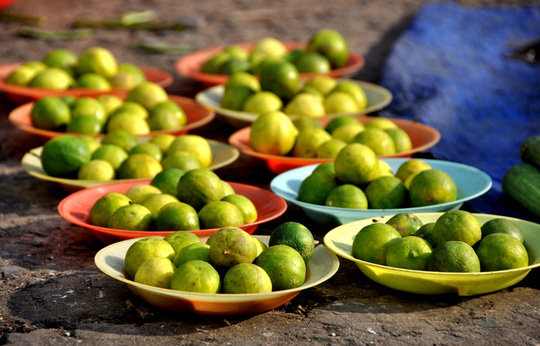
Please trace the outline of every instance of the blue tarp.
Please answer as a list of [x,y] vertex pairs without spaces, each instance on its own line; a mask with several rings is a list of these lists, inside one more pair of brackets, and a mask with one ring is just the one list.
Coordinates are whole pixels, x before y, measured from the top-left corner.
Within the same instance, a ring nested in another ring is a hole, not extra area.
[[395,97],[389,107],[381,112],[381,116],[401,118],[418,121],[438,129],[441,134],[441,141],[429,151],[437,158],[467,164],[478,168],[490,175],[493,181],[493,187],[487,194],[470,202],[470,206],[477,212],[518,217],[538,222],[537,218],[522,212],[520,208],[503,196],[501,185],[502,178],[507,168],[521,161],[519,157],[519,145],[527,138],[540,133],[540,65],[505,58],[516,45],[540,38],[540,6],[513,7],[466,8],[454,3],[431,3],[424,6],[394,45],[384,68],[380,84],[390,90]]

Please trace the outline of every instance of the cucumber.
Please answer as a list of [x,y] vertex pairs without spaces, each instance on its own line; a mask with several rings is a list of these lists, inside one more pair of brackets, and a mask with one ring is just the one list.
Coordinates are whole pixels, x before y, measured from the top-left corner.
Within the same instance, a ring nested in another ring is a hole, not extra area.
[[534,165],[538,168],[540,168],[540,135],[527,138],[521,145],[520,148],[520,156],[523,162],[529,163]]
[[536,167],[528,163],[520,163],[512,166],[505,172],[502,181],[502,188],[504,193],[509,196],[517,202],[524,208],[536,216],[540,218],[540,170]]

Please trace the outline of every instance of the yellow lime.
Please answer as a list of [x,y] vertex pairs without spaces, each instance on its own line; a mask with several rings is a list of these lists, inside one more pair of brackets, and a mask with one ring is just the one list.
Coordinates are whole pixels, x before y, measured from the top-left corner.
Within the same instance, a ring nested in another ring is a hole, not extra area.
[[413,158],[406,161],[399,166],[396,172],[395,176],[400,179],[404,182],[408,179],[408,177],[414,174],[424,170],[431,169],[430,165],[424,161],[419,159]]
[[123,149],[117,145],[113,144],[102,144],[92,155],[92,159],[98,159],[108,161],[116,171],[119,168],[123,161],[128,158],[128,153]]
[[348,93],[341,91],[333,91],[325,97],[323,104],[327,114],[353,113],[358,111],[358,105],[353,96]]
[[87,73],[96,73],[108,78],[113,77],[117,73],[118,65],[116,58],[110,51],[102,47],[92,47],[85,50],[80,54],[76,68],[79,75]]
[[140,153],[131,155],[124,161],[122,163],[118,170],[118,177],[121,179],[135,179],[154,178],[157,174],[163,170],[162,166],[159,161],[148,155]]
[[338,154],[347,144],[347,143],[341,140],[333,138],[323,143],[317,148],[316,153],[316,157],[319,158],[335,158]]
[[395,154],[396,150],[394,142],[390,136],[383,130],[378,129],[374,128],[366,128],[365,130],[360,132],[353,138],[353,142],[362,144],[366,145],[372,149],[378,155],[388,155]]
[[198,135],[190,134],[178,136],[171,144],[167,152],[168,156],[169,155],[177,151],[183,151],[188,153],[195,157],[198,161],[201,168],[207,168],[211,166],[213,160],[213,156],[212,151],[210,145],[207,140],[203,137]]
[[328,123],[325,128],[327,132],[331,133],[331,134],[339,127],[346,124],[357,124],[362,126],[363,127],[362,123],[356,118],[352,116],[336,116],[330,121]]
[[337,80],[329,76],[321,75],[310,78],[304,85],[304,88],[313,88],[317,90],[324,96],[328,95],[335,87],[337,84]]
[[395,145],[396,151],[398,153],[408,151],[412,149],[412,143],[410,138],[408,134],[403,130],[399,128],[394,128],[396,129],[389,129],[385,130],[386,134],[387,132],[393,140]]
[[122,113],[128,113],[130,114],[139,116],[144,119],[148,118],[149,114],[149,111],[140,104],[132,101],[128,101],[124,102],[111,113],[111,117]]
[[243,230],[237,227],[231,227],[230,226],[221,228],[212,234],[210,244],[210,249],[209,253],[212,265],[222,269],[230,268],[239,263],[251,263],[255,260],[257,252],[257,247],[250,234]]
[[78,137],[81,140],[86,144],[90,151],[92,155],[96,152],[95,151],[101,147],[101,144],[99,140],[89,135],[83,135]]
[[343,141],[347,143],[352,143],[356,135],[357,135],[365,129],[361,123],[351,123],[347,124],[343,124],[331,132],[332,137]]
[[378,162],[377,156],[373,150],[367,146],[357,143],[349,144],[341,150],[335,159],[334,166],[337,178],[344,182],[359,186],[363,184],[371,181],[378,177],[379,173]]
[[65,90],[73,86],[74,82],[73,78],[64,70],[59,68],[53,67],[49,67],[45,69],[40,71],[29,81],[28,86],[37,87],[46,89],[57,90]]
[[134,282],[161,288],[170,288],[170,281],[173,274],[176,269],[176,267],[169,258],[155,257],[147,260],[140,265],[134,277]]
[[183,151],[177,151],[168,155],[163,159],[162,163],[163,169],[175,168],[179,169],[185,172],[197,168],[201,168],[200,164],[196,157],[187,152]]
[[98,96],[97,99],[101,103],[105,110],[105,112],[108,116],[110,114],[120,106],[123,104],[123,100],[119,97],[115,95],[104,94]]
[[351,95],[354,99],[357,105],[357,109],[360,110],[367,108],[368,104],[368,100],[364,90],[360,86],[360,85],[355,82],[351,80],[340,80],[332,91],[333,92],[339,91],[347,93]]
[[171,100],[167,100],[158,104],[151,109],[149,117],[148,122],[152,131],[165,130],[177,129],[183,127],[187,122],[187,117],[184,111],[179,107],[177,103]]
[[395,228],[403,237],[413,235],[417,235],[418,230],[423,226],[423,222],[415,215],[411,213],[398,213],[390,218],[386,223],[387,224]]
[[295,95],[286,105],[284,109],[284,113],[290,115],[307,115],[315,117],[320,117],[325,115],[325,110],[322,102],[320,98],[311,94],[302,92]]
[[131,200],[123,194],[112,192],[101,197],[93,204],[89,214],[89,223],[93,225],[103,227],[107,227],[110,216],[119,208],[126,205],[130,204]]
[[261,114],[274,111],[278,111],[282,108],[283,104],[282,100],[274,93],[269,91],[261,91],[253,94],[248,97],[244,102],[243,111],[251,113]]
[[323,128],[322,124],[316,119],[318,118],[308,115],[300,115],[298,116],[291,117],[291,118],[295,127],[299,130],[306,128]]
[[95,159],[96,160],[91,160],[80,167],[77,178],[80,180],[94,180],[107,181],[114,180],[115,176],[115,171],[111,164],[108,161]]
[[174,250],[170,244],[161,238],[155,237],[147,237],[135,241],[128,249],[125,255],[124,262],[124,268],[129,278],[133,279],[139,267],[150,258],[167,258],[173,261],[175,254]]
[[223,280],[223,289],[224,293],[240,294],[253,293],[267,293],[272,292],[272,282],[269,276],[264,269],[252,263],[240,263],[229,269],[225,274]]
[[111,115],[107,124],[107,132],[121,131],[125,131],[131,133],[135,135],[145,135],[150,133],[150,128],[146,120],[137,115],[130,113],[125,112]]
[[250,131],[250,144],[253,149],[258,152],[274,155],[287,155],[293,148],[298,134],[298,130],[294,125],[290,118],[283,113],[278,111],[262,114],[253,122]]
[[112,89],[111,83],[103,76],[96,73],[86,73],[79,76],[75,81],[74,88],[88,89],[104,91],[108,91]]
[[299,131],[297,136],[295,146],[294,144],[292,155],[296,157],[312,158],[317,156],[317,149],[324,143],[332,139],[331,135],[323,129],[319,128],[307,128]]
[[129,198],[133,203],[142,205],[148,198],[154,195],[157,195],[163,193],[159,189],[154,186],[145,184],[138,184],[133,186],[126,191],[125,196]]
[[126,97],[126,101],[131,101],[140,104],[148,110],[150,110],[156,105],[169,99],[168,95],[164,88],[158,84],[151,82],[147,81],[138,85],[134,88],[129,91]]
[[158,162],[162,160],[163,156],[163,154],[160,148],[155,144],[148,142],[144,143],[142,143],[138,144],[130,150],[128,154],[131,155],[139,153],[143,153],[148,155],[154,158]]
[[163,154],[166,154],[172,143],[176,137],[172,134],[164,133],[165,134],[160,134],[152,137],[149,141],[149,142],[157,145],[161,150]]
[[136,65],[131,63],[121,63],[118,67],[118,72],[127,72],[134,76],[136,81],[137,85],[147,80],[145,73]]
[[174,250],[177,255],[187,246],[194,244],[202,244],[201,240],[198,236],[193,233],[189,231],[180,230],[172,233],[164,237],[164,240],[168,242],[172,246]]
[[378,160],[379,172],[379,177],[386,176],[394,176],[393,171],[391,167],[387,162],[380,159]]
[[130,89],[138,85],[138,83],[135,76],[132,74],[128,72],[122,71],[118,71],[117,74],[109,79],[109,83],[111,88],[116,89]]
[[232,87],[237,85],[241,85],[247,87],[254,92],[257,92],[261,90],[260,82],[253,74],[246,72],[236,72],[231,75],[226,83],[224,87],[225,89],[225,93]]
[[137,137],[133,134],[129,132],[119,130],[121,131],[112,131],[107,133],[102,140],[101,144],[115,144],[123,149],[128,152],[135,146],[139,143]]
[[105,124],[107,120],[107,113],[102,103],[98,100],[94,98],[88,97],[81,97],[76,99],[71,103],[70,107],[73,118],[84,116],[91,116],[96,118],[101,124]]
[[[178,252],[173,262],[177,267],[178,267],[187,262],[193,260],[201,260],[210,263],[209,250],[210,246],[201,242],[197,242],[185,246]],[[183,231],[189,233],[191,232]]]
[[179,202],[177,198],[171,195],[167,194],[157,194],[149,196],[142,205],[148,209],[152,214],[157,219],[160,209],[170,203]]
[[38,72],[38,70],[30,66],[21,65],[11,72],[8,75],[4,81],[7,84],[23,86],[26,86]]

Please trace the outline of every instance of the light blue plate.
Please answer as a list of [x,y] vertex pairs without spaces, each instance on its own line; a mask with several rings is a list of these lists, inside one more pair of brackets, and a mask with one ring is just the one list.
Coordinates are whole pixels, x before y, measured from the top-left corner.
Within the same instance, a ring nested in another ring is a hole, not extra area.
[[[318,165],[305,166],[285,172],[275,177],[271,182],[270,187],[273,192],[288,202],[299,206],[313,220],[322,224],[344,224],[354,221],[369,218],[406,212],[413,213],[441,212],[458,209],[467,201],[475,198],[487,192],[492,187],[492,181],[489,175],[473,167],[467,165],[446,161],[422,159],[434,169],[439,169],[450,175],[458,187],[457,201],[429,206],[394,209],[367,209],[363,210],[322,206],[303,202],[297,200],[299,188],[302,182]],[[393,159],[382,159],[387,162],[395,173],[401,164],[411,159],[407,158],[397,158]]]

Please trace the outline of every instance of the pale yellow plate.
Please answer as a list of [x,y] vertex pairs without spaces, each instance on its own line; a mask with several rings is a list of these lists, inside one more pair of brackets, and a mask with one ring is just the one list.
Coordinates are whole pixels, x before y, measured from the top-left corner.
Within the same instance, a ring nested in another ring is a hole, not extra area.
[[[59,178],[51,176],[44,172],[40,157],[43,147],[38,147],[31,150],[23,156],[21,163],[24,170],[33,177],[43,180],[57,183],[67,191],[75,191],[86,188],[113,183],[124,181],[132,181],[136,179],[117,179],[110,181],[84,180]],[[234,147],[219,141],[207,139],[210,145],[212,151],[213,159],[212,165],[207,169],[216,170],[232,163],[239,157],[239,151]]]
[[[529,266],[517,269],[498,271],[474,273],[451,273],[411,270],[403,269],[376,264],[357,259],[352,256],[352,246],[355,235],[364,227],[374,222],[386,222],[392,215],[361,220],[342,225],[328,232],[324,238],[324,243],[328,249],[339,256],[349,260],[355,262],[364,275],[375,282],[394,289],[412,293],[429,295],[456,294],[460,296],[468,296],[484,294],[497,291],[513,285],[524,279],[532,269],[540,266],[540,225],[527,221],[501,216],[485,214],[474,214],[482,224],[494,218],[505,218],[515,222],[522,231],[525,238],[525,243],[529,256]],[[416,214],[424,223],[435,222],[442,213],[420,213]]]
[[[128,248],[141,237],[114,243],[100,250],[95,257],[95,264],[102,272],[117,280],[126,283],[132,292],[149,303],[163,309],[175,311],[189,311],[197,314],[212,315],[232,315],[260,313],[280,306],[291,300],[303,290],[319,285],[333,276],[339,268],[339,259],[332,253],[328,251],[324,245],[320,245],[315,248],[314,255],[307,265],[307,277],[305,283],[297,288],[266,293],[244,294],[218,294],[196,293],[160,288],[138,283],[128,279],[124,276],[124,258]],[[269,236],[254,236],[268,245]],[[207,237],[201,237],[202,241],[206,243]]]
[[[202,105],[225,117],[233,126],[241,127],[249,125],[258,117],[258,114],[251,113],[232,110],[220,107],[224,91],[224,85],[219,85],[203,90],[196,95],[195,100]],[[381,86],[374,84],[357,80],[351,80],[359,85],[365,91],[368,101],[368,107],[360,111],[352,113],[328,114],[326,116],[352,116],[369,114],[384,108],[392,101],[392,95],[389,90]],[[347,79],[338,79],[342,81]]]

